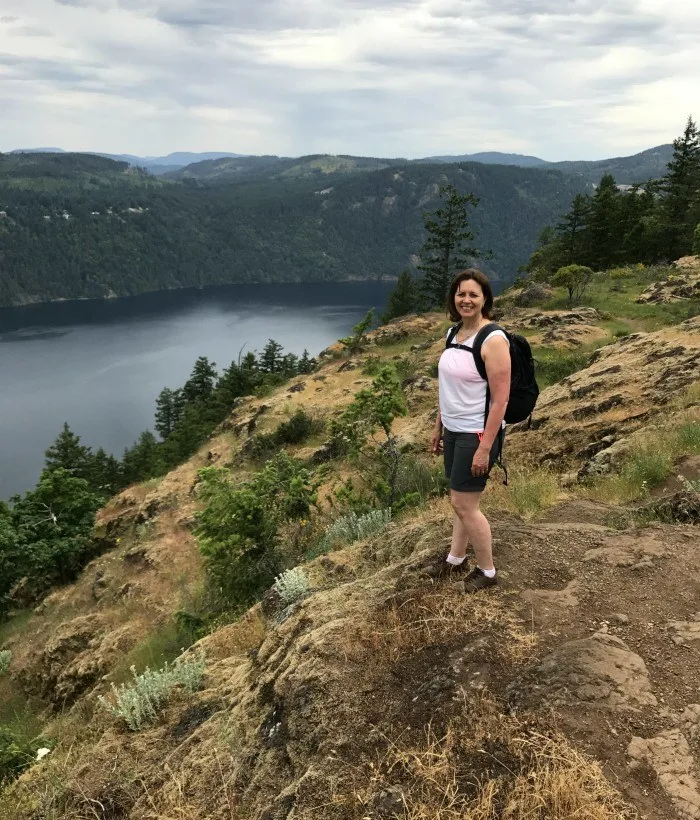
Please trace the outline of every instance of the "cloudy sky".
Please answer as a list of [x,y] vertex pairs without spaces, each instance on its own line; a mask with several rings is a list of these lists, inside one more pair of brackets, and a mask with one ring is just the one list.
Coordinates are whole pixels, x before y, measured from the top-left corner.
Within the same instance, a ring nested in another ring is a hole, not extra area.
[[294,155],[318,152],[407,157],[492,150],[534,154],[547,159],[590,159],[633,153],[671,140],[680,133],[689,113],[700,119],[700,2],[695,0],[353,0],[0,0],[0,151],[19,147],[58,146],[68,149],[159,155],[176,150],[207,150]]

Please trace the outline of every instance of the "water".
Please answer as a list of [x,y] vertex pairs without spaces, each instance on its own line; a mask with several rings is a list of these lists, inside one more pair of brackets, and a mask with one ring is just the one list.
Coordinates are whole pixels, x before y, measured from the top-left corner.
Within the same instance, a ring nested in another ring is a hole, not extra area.
[[243,351],[261,350],[270,337],[282,344],[287,352],[316,354],[350,330],[373,305],[380,313],[385,307],[392,284],[364,283],[322,284],[244,285],[161,293],[103,302],[69,302],[0,310],[0,500],[33,487],[42,469],[45,449],[53,442],[65,421],[92,448],[102,447],[120,457],[141,431],[152,428],[155,398],[163,387],[179,388],[186,380],[198,355],[206,356],[222,370]]

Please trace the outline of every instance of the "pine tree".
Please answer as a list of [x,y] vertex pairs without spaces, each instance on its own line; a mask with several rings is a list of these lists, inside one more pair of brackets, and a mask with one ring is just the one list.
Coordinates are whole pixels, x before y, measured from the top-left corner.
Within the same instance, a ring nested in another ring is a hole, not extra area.
[[283,346],[274,340],[269,339],[260,356],[260,371],[270,374],[278,372],[281,368],[282,361],[281,354]]
[[310,357],[307,349],[304,349],[303,353],[299,361],[298,366],[298,372],[301,374],[308,374],[312,372],[315,365],[315,360]]
[[215,368],[215,363],[210,363],[207,357],[199,357],[194,365],[192,373],[182,389],[182,394],[186,403],[205,402],[212,394],[217,376],[217,372]]
[[119,462],[112,454],[108,454],[103,448],[99,448],[95,453],[89,468],[89,483],[92,490],[97,493],[109,497],[115,494],[121,488],[122,484],[121,467]]
[[668,171],[662,183],[663,197],[661,211],[661,217],[665,239],[665,250],[668,258],[673,259],[689,254],[692,248],[694,227],[700,214],[695,210],[700,208],[700,133],[693,119],[689,116],[683,135],[673,142],[674,150],[672,158],[668,165]]
[[570,210],[557,225],[557,234],[561,241],[566,254],[566,260],[563,264],[572,264],[578,262],[581,256],[584,234],[591,206],[590,197],[578,193],[574,199]]
[[424,274],[422,289],[429,307],[444,307],[449,287],[455,275],[470,264],[470,260],[485,255],[471,244],[476,236],[469,228],[468,206],[476,207],[478,200],[472,193],[465,196],[459,195],[454,185],[448,184],[440,188],[442,206],[432,213],[425,214],[425,226],[428,236],[420,252],[421,261],[418,267]]
[[591,200],[587,218],[587,229],[585,233],[585,241],[578,258],[584,264],[598,270],[610,267],[620,260],[621,246],[620,202],[621,196],[613,175],[605,173],[601,179]]
[[49,471],[62,468],[78,478],[88,479],[92,457],[92,453],[90,448],[80,443],[80,437],[71,431],[68,424],[64,423],[63,428],[53,443],[45,452],[45,469]]
[[389,295],[386,312],[381,317],[381,322],[386,323],[395,318],[415,312],[420,312],[422,305],[422,299],[418,284],[407,269],[401,272],[396,285]]
[[155,428],[162,439],[167,438],[173,431],[182,412],[182,407],[179,407],[178,396],[175,394],[181,391],[174,391],[166,387],[161,391],[156,400],[155,424]]
[[153,433],[145,430],[134,445],[130,448],[126,449],[122,461],[123,478],[125,485],[145,480],[159,474],[159,445]]

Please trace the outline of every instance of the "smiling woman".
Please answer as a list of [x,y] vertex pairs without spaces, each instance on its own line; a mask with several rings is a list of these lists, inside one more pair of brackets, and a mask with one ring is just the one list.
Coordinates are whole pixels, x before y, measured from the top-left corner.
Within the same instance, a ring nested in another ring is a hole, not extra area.
[[[502,430],[510,387],[510,358],[509,345],[505,332],[489,322],[494,295],[487,277],[477,269],[467,269],[454,279],[448,295],[448,310],[451,318],[459,323],[450,332],[439,363],[439,408],[430,448],[435,455],[444,450],[445,475],[450,482],[450,497],[453,510],[453,528],[450,553],[432,569],[434,577],[455,579],[467,570],[466,554],[470,543],[478,561],[473,570],[464,576],[466,591],[473,592],[498,584],[497,574],[493,564],[491,531],[489,523],[479,508],[481,494],[485,488],[491,468],[499,456],[503,441]],[[486,379],[480,374],[476,360],[477,354],[485,365]]]

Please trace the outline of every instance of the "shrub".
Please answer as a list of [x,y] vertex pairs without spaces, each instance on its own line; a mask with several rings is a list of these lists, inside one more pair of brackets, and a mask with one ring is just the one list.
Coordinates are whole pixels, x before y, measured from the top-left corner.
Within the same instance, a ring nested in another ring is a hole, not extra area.
[[277,577],[275,581],[274,588],[279,595],[282,602],[287,606],[293,603],[306,595],[309,590],[309,582],[303,570],[299,567],[287,570]]
[[552,284],[556,287],[563,287],[567,289],[569,305],[575,304],[579,302],[588,286],[593,276],[593,270],[586,266],[573,264],[559,268],[554,275],[552,279]]
[[318,432],[323,428],[323,424],[315,420],[303,409],[298,409],[289,420],[280,424],[274,435],[277,444],[297,444],[301,443],[314,434]]
[[130,730],[137,731],[155,722],[161,707],[166,703],[176,685],[180,685],[191,694],[201,687],[205,666],[204,656],[200,656],[188,658],[179,658],[171,665],[167,664],[159,670],[152,670],[147,667],[141,674],[137,674],[134,666],[130,667],[134,681],[130,685],[122,684],[117,688],[113,683],[111,687],[113,702],[100,695],[99,701],[110,714],[124,721]]
[[279,526],[288,521],[309,518],[311,507],[316,504],[317,485],[301,462],[292,458],[282,451],[248,482],[234,484],[228,471],[210,467],[200,471],[201,495],[207,505],[199,512],[196,533],[205,562],[209,582],[223,599],[227,607],[244,608],[254,602],[260,594],[272,584],[283,563],[277,547]]
[[0,653],[0,676],[7,674],[11,662],[12,654],[12,650],[2,650]]
[[322,542],[322,546],[326,551],[344,544],[349,544],[366,538],[384,529],[391,522],[391,509],[378,509],[360,516],[353,512],[339,518],[329,527]]
[[695,228],[694,232],[693,253],[696,255],[700,255],[700,222]]
[[6,726],[0,726],[0,786],[14,779],[35,760],[38,748],[44,744],[43,739],[39,738],[29,741],[23,740],[17,732]]

